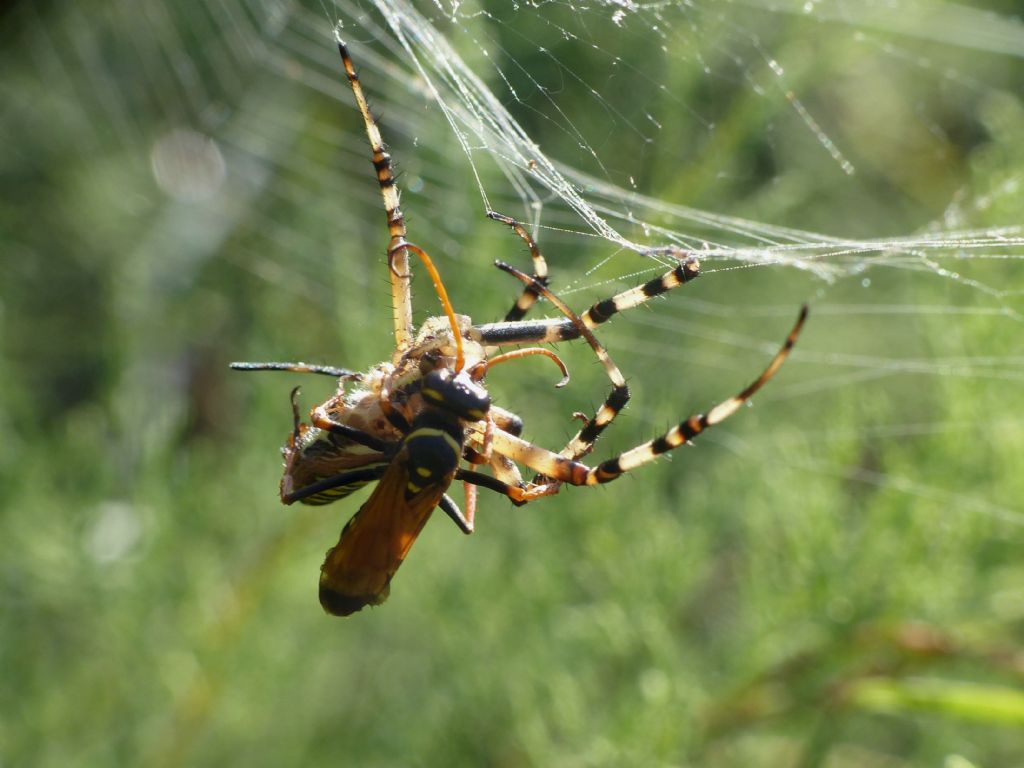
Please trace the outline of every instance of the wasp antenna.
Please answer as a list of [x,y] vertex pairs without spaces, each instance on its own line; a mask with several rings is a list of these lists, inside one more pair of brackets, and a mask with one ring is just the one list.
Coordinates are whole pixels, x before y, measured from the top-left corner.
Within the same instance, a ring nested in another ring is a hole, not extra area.
[[300,373],[307,373],[331,376],[335,378],[351,378],[359,375],[352,371],[338,367],[297,362],[233,362],[228,364],[232,370],[251,371],[282,371]]
[[422,248],[410,243],[404,242],[397,245],[389,251],[389,264],[393,255],[401,250],[410,250],[420,258],[431,277],[437,294],[450,324],[456,347],[456,361],[455,372],[460,372],[464,365],[464,357],[462,341],[462,337],[454,311],[439,273],[428,254]]

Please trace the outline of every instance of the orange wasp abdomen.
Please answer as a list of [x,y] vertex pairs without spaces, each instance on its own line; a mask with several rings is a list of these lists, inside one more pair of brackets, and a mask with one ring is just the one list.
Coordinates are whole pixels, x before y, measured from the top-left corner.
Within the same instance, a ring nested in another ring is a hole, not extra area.
[[324,609],[334,615],[347,616],[366,606],[381,604],[388,596],[390,582],[436,506],[440,503],[456,472],[463,448],[463,427],[456,416],[431,409],[420,415],[371,495],[343,529],[338,544],[329,550],[321,570],[319,597]]

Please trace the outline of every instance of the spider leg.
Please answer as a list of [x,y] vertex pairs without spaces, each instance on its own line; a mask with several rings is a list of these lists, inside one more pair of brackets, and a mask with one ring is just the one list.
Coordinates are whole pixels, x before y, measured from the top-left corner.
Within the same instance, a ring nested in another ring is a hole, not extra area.
[[731,416],[773,377],[785,361],[798,338],[808,314],[808,308],[804,304],[795,323],[781,347],[766,367],[754,381],[736,395],[719,403],[706,412],[692,415],[662,435],[591,467],[565,456],[540,447],[498,429],[494,430],[492,437],[492,451],[528,466],[553,481],[528,488],[515,488],[488,476],[470,477],[457,473],[458,477],[504,494],[517,503],[525,503],[541,496],[555,494],[562,483],[574,485],[596,485],[613,481],[625,473],[654,460],[659,456],[683,445]]
[[[472,465],[486,464],[490,466],[495,477],[500,481],[522,487],[523,482],[517,466],[511,459],[491,450],[490,456],[486,456],[473,448],[467,446],[463,453],[463,458]],[[471,508],[469,495],[467,495],[467,508]],[[467,494],[471,490],[467,487]],[[473,500],[475,505],[475,497]]]
[[505,431],[516,436],[521,435],[524,426],[521,417],[514,413],[508,410],[492,404],[490,410],[490,415],[496,426]]
[[[471,328],[468,335],[474,340],[488,346],[531,343],[554,343],[579,338],[582,334],[571,318],[550,318],[546,319],[511,322],[507,321],[477,325]],[[597,302],[579,316],[586,328],[592,328],[606,321],[619,312],[638,306],[650,299],[691,281],[699,275],[699,262],[693,257],[681,262],[671,270],[639,286],[619,293],[607,299]]]
[[[519,222],[512,218],[493,211],[487,211],[487,217],[495,221],[509,225],[518,236],[527,244],[532,258],[534,271],[532,276],[535,283],[546,286],[549,282],[546,261],[533,238]],[[527,284],[523,291],[505,317],[505,322],[512,322],[521,320],[533,306],[539,297],[539,293],[533,285]]]
[[691,281],[700,275],[700,265],[698,260],[692,256],[684,260],[680,259],[673,269],[637,287],[623,291],[611,297],[595,303],[580,316],[585,324],[591,328],[608,320],[617,313],[636,307],[657,296]]
[[738,394],[717,404],[705,413],[694,414],[661,436],[638,446],[602,463],[588,473],[587,484],[610,482],[626,472],[652,461],[662,454],[678,447],[695,438],[708,428],[720,423],[734,414],[766,383],[771,379],[786,360],[800,333],[808,313],[808,308],[805,304],[801,309],[798,318],[782,346],[759,376]]
[[390,155],[386,150],[378,127],[371,113],[345,42],[341,38],[339,29],[335,29],[335,37],[344,68],[360,112],[371,147],[374,167],[383,198],[390,237],[388,251],[394,330],[396,346],[393,362],[397,362],[403,352],[412,344],[413,333],[410,280],[408,253],[404,247],[407,231],[399,203],[399,193],[397,188]]
[[[496,266],[513,275],[525,283],[533,286],[538,293],[548,300],[571,321],[590,345],[612,383],[612,390],[603,404],[594,415],[568,443],[560,453],[567,458],[577,459],[590,452],[599,436],[625,406],[630,398],[629,388],[619,368],[585,322],[559,297],[548,289],[520,271],[502,262],[497,262]],[[596,321],[603,322],[603,318]]]
[[[517,465],[509,458],[493,450],[493,446],[488,446],[490,455],[486,457],[478,452],[479,463],[488,463],[496,478],[506,483],[521,486],[523,481]],[[498,406],[492,405],[489,414],[494,426],[506,433],[518,437],[523,432],[523,421],[519,416]],[[482,444],[486,437],[482,429],[479,442]],[[496,430],[491,428],[491,440]]]
[[[545,485],[544,480],[550,478],[556,481],[554,486],[564,482],[574,485],[585,485],[587,475],[591,468],[586,465],[498,429],[492,433],[492,454],[503,457],[528,467],[538,473],[540,478],[540,487]],[[551,489],[546,495],[557,492]]]
[[398,252],[412,251],[420,258],[432,279],[437,294],[442,304],[443,309],[449,322],[452,334],[456,347],[456,372],[461,371],[464,363],[462,336],[458,321],[439,273],[428,254],[423,249],[413,244],[404,241],[388,249],[388,266],[394,271],[394,260]]
[[[578,459],[590,452],[599,436],[626,404],[630,395],[625,381],[603,347],[589,330],[613,317],[617,313],[640,305],[650,299],[691,281],[699,275],[699,261],[691,257],[664,274],[641,285],[595,303],[578,317],[554,294],[544,285],[531,281],[535,291],[549,299],[567,317],[560,319],[520,322],[506,322],[473,327],[470,334],[483,344],[521,343],[537,341],[554,342],[584,336],[604,366],[613,384],[613,390],[601,408],[567,444],[561,452],[563,456]],[[499,267],[526,282],[530,279],[506,265]]]
[[488,323],[471,327],[467,333],[468,338],[486,346],[497,346],[532,343],[556,343],[576,339],[581,335],[579,329],[567,318],[547,318],[545,319]]
[[469,483],[463,483],[464,497],[466,510],[465,517],[471,529],[473,529],[478,496],[476,486]]

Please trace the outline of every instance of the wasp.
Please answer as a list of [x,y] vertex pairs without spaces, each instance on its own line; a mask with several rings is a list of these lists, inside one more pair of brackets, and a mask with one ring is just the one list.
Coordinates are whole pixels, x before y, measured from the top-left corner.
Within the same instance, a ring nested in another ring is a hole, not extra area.
[[[761,374],[741,391],[703,413],[694,413],[661,435],[590,467],[582,462],[631,397],[625,378],[592,330],[618,314],[690,282],[699,275],[699,261],[671,246],[650,252],[677,258],[677,264],[659,277],[601,300],[579,315],[548,288],[547,264],[532,236],[516,220],[491,211],[487,217],[509,226],[528,246],[533,262],[532,276],[499,261],[495,265],[525,285],[503,321],[476,325],[466,316],[456,315],[430,256],[408,240],[391,161],[369,109],[347,47],[335,31],[343,66],[366,129],[377,179],[384,202],[390,241],[387,251],[395,345],[392,357],[357,375],[344,369],[298,363],[233,363],[232,367],[244,370],[283,370],[334,376],[339,382],[337,394],[310,412],[310,425],[300,422],[296,388],[292,393],[293,428],[284,448],[285,467],[279,490],[283,503],[328,504],[369,483],[377,482],[370,496],[343,529],[337,544],[328,551],[320,576],[320,602],[329,613],[346,616],[387,599],[391,581],[435,507],[440,507],[465,534],[473,531],[477,486],[495,491],[519,505],[558,493],[563,485],[588,486],[607,483],[682,446],[734,414],[778,372],[796,342],[808,313],[804,305],[787,337]],[[521,418],[492,403],[482,381],[489,368],[506,361],[540,354],[553,360],[562,371],[561,387],[569,380],[565,366],[550,349],[525,344],[553,344],[576,339],[587,341],[613,387],[594,415],[576,414],[584,424],[558,453],[523,440]],[[445,315],[428,318],[417,331],[412,324],[409,254],[419,258],[431,278]],[[539,299],[546,299],[563,317],[525,321],[525,316]],[[456,479],[466,484],[465,515],[446,493]],[[459,466],[464,461],[490,468],[490,474]],[[537,473],[529,483],[521,478],[520,464]],[[499,354],[500,346],[517,347]]]
[[473,531],[472,512],[466,517],[446,492],[457,474],[465,448],[466,425],[487,418],[491,402],[487,391],[464,371],[455,374],[443,368],[428,372],[418,385],[424,404],[399,442],[385,443],[366,433],[359,435],[347,432],[349,438],[363,443],[378,455],[362,466],[313,483],[285,495],[288,502],[324,498],[323,494],[342,488],[346,494],[368,482],[377,481],[372,494],[343,528],[338,543],[329,550],[320,572],[319,595],[321,605],[331,614],[345,617],[368,605],[377,605],[388,597],[390,582],[434,510],[438,506],[467,534]]

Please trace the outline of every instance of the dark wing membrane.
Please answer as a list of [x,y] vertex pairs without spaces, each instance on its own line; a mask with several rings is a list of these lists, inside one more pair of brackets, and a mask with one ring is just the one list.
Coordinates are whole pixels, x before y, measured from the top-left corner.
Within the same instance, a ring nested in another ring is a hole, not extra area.
[[408,471],[405,461],[395,460],[381,479],[370,497],[344,528],[337,545],[329,550],[321,570],[320,587],[320,601],[326,612],[346,617],[367,605],[378,605],[387,598],[392,578],[447,488],[451,479],[430,485],[407,500]]
[[[341,446],[335,444],[326,433],[305,426],[297,446],[291,441],[284,447],[285,467],[280,486],[282,498],[314,483],[354,469],[364,468],[384,461],[383,455],[353,443]],[[304,505],[324,505],[346,497],[369,481],[358,481],[328,489],[300,500]]]

